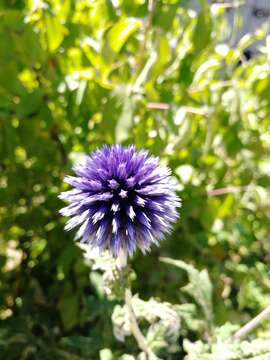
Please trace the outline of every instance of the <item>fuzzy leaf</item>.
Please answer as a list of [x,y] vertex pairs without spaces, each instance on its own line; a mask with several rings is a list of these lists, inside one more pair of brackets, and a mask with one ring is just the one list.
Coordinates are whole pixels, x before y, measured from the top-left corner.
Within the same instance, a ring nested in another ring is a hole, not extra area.
[[191,265],[184,262],[180,260],[176,260],[168,258],[161,258],[160,260],[166,263],[171,264],[184,270],[187,272],[189,279],[189,283],[185,287],[181,288],[188,293],[201,307],[207,321],[210,325],[212,323],[213,319],[212,288],[212,284],[209,277],[207,270],[200,271],[195,268]]

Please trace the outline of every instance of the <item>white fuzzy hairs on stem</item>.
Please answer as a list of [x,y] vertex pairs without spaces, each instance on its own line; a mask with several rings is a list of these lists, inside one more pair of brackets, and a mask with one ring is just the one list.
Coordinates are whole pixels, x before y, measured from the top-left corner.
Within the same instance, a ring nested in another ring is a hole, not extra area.
[[[158,360],[159,358],[153,353],[151,349],[149,349],[145,338],[139,328],[134,310],[132,303],[132,294],[131,290],[129,287],[125,288],[125,302],[128,312],[130,324],[130,328],[131,332],[136,340],[139,347],[147,356],[149,360]],[[124,269],[127,265],[127,261],[128,255],[126,251],[122,249],[120,249],[118,257],[116,263],[117,267],[120,271]]]
[[124,269],[127,265],[127,259],[128,255],[126,250],[125,252],[125,250],[121,248],[118,255],[116,262],[116,265],[119,270]]

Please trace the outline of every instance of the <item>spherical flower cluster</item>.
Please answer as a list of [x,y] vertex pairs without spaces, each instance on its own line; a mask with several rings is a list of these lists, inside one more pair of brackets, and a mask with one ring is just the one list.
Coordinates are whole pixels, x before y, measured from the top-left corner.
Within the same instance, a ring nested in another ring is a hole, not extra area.
[[62,215],[70,217],[65,227],[66,231],[80,225],[75,238],[101,250],[108,249],[112,255],[116,257],[122,252],[132,255],[137,247],[143,252],[148,251],[152,244],[157,244],[171,229],[178,216],[177,208],[180,207],[180,201],[175,192],[175,186],[170,175],[170,169],[160,166],[158,158],[151,156],[144,150],[136,151],[134,146],[123,147],[119,145],[104,146],[85,158],[83,162],[76,164],[73,169],[77,176],[66,176],[64,180],[74,188],[60,194],[60,198],[70,203],[60,211]]

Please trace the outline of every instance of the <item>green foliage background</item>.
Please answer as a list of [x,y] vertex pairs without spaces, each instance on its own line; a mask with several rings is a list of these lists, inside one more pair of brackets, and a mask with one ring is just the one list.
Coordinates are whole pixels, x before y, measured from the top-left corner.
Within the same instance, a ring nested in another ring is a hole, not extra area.
[[[72,163],[83,153],[87,153],[106,143],[132,143],[148,149],[170,166],[179,184],[178,189],[183,201],[180,221],[176,224],[173,234],[147,256],[137,254],[131,262],[137,275],[133,288],[146,303],[150,298],[179,306],[174,308],[182,321],[177,336],[164,344],[164,335],[153,334],[159,356],[163,359],[243,359],[240,350],[233,348],[231,357],[223,358],[224,352],[213,348],[222,324],[231,323],[239,327],[270,303],[269,253],[270,247],[269,159],[270,141],[269,121],[270,115],[270,50],[264,28],[235,42],[241,20],[237,9],[233,9],[235,20],[233,29],[227,24],[224,6],[200,1],[198,15],[193,11],[189,0],[129,1],[89,0],[1,0],[0,5],[0,298],[0,359],[102,359],[143,359],[133,338],[127,337],[120,343],[113,334],[112,314],[122,301],[104,294],[102,273],[92,267],[93,261],[85,260],[82,251],[73,243],[73,235],[63,232],[64,221],[57,212],[63,205],[56,195],[66,188],[62,181],[65,174],[71,173]],[[270,336],[270,326],[267,322],[252,333],[248,340],[260,341]],[[257,55],[250,60],[245,59],[244,50],[259,38],[263,40]],[[173,267],[159,261],[160,256],[183,260]],[[193,277],[187,277],[187,264],[192,267]],[[204,292],[196,292],[200,284],[208,286]],[[255,359],[253,350],[245,358]],[[140,326],[147,331],[148,327],[143,321]],[[178,290],[189,282],[186,291]]]

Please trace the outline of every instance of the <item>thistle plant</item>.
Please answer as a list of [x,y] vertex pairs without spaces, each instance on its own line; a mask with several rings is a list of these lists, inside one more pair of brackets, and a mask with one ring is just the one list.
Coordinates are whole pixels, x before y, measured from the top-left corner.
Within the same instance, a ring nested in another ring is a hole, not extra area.
[[[136,150],[134,146],[123,147],[119,145],[104,146],[85,158],[82,162],[75,164],[73,170],[77,176],[66,176],[64,180],[74,188],[60,194],[60,198],[68,202],[67,206],[60,210],[61,214],[70,218],[66,224],[65,229],[70,230],[77,227],[76,239],[92,248],[98,248],[101,252],[107,249],[116,260],[120,273],[126,266],[128,257],[133,255],[137,248],[144,253],[149,252],[153,244],[158,245],[165,235],[171,231],[173,223],[178,219],[178,209],[181,203],[175,192],[175,184],[172,179],[170,170],[165,166],[161,166],[158,158],[149,155],[146,150]],[[150,358],[156,358],[147,345],[145,339],[138,326],[132,305],[132,295],[129,285],[125,290],[125,301],[129,311],[131,328],[139,346]]]

